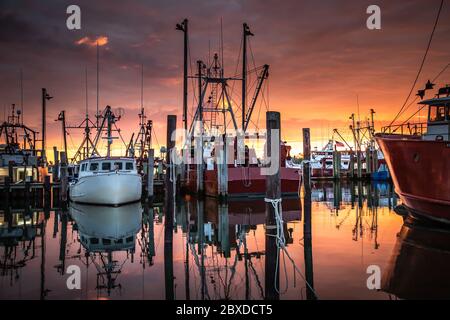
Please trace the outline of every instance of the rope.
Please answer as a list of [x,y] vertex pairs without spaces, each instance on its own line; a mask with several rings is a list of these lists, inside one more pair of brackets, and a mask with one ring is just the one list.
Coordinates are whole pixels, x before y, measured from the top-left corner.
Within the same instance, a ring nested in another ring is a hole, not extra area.
[[443,6],[444,0],[441,0],[441,1],[432,31],[430,36],[426,50],[421,62],[421,64],[418,71],[415,79],[407,97],[398,113],[397,114],[394,118],[389,125],[390,126],[395,122],[402,113],[402,112],[406,105],[414,89],[420,75],[430,48],[434,33],[438,23],[441,11]]
[[[276,237],[276,243],[278,248],[283,250],[283,255],[286,255],[291,262],[294,268],[294,270],[298,272],[305,282],[308,287],[314,294],[317,298],[316,292],[306,279],[306,278],[296,264],[294,260],[290,255],[286,248],[286,241],[284,236],[283,227],[284,222],[282,216],[282,208],[281,204],[282,198],[274,199],[264,198],[265,203],[271,203],[274,209],[275,214],[276,228],[276,235],[267,235],[270,236]],[[279,250],[277,251],[276,268],[275,273],[278,274],[279,254]],[[287,277],[285,258],[284,261],[284,265],[286,281],[286,287],[284,292],[287,290],[288,276]],[[279,284],[275,283],[275,289],[279,294]]]

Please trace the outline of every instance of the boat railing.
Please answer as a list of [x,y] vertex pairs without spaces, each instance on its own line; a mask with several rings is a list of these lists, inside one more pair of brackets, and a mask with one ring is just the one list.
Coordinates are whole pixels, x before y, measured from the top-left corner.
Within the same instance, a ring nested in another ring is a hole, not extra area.
[[382,127],[381,130],[382,133],[394,134],[409,135],[414,135],[421,136],[427,132],[427,124],[426,122],[422,123],[411,123],[407,122],[409,123],[396,124],[388,126]]

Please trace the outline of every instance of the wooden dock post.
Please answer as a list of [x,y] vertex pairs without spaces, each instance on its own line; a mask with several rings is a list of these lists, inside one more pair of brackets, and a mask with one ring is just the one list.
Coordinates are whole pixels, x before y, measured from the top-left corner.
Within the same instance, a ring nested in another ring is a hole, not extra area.
[[54,182],[58,180],[59,178],[59,173],[58,175],[59,167],[59,154],[56,146],[53,147],[54,160],[54,164],[52,170],[52,181]]
[[151,199],[154,195],[154,149],[149,149],[148,152],[147,174],[147,197]]
[[11,183],[15,182],[14,181],[14,163],[13,161],[9,161],[8,164],[8,176],[10,180]]
[[223,141],[222,145],[219,148],[219,153],[217,159],[218,160],[217,164],[218,170],[217,169],[218,179],[218,189],[219,197],[227,197],[228,193],[228,165],[227,161],[228,157],[228,141],[227,136],[225,133],[222,137]]
[[356,157],[357,165],[357,178],[360,179],[362,178],[362,161],[361,156],[362,151],[359,149],[358,148]]
[[354,179],[354,173],[355,159],[354,152],[352,151],[350,151],[349,169],[349,175],[350,179]]
[[48,210],[51,206],[51,180],[49,175],[45,175],[47,176],[44,176],[44,207],[48,212]]
[[[312,243],[312,225],[311,202],[311,191],[310,170],[311,170],[309,161],[303,161],[303,184],[304,188],[303,201],[303,224],[304,246],[305,275],[306,287],[306,296],[308,300],[312,300],[317,299],[313,290],[314,285],[313,266]],[[310,136],[310,128],[302,128],[303,140],[303,151],[304,159],[309,160],[311,155]],[[337,150],[333,153],[336,154]]]
[[[279,300],[279,295],[277,287],[279,287],[279,261],[277,258],[280,249],[278,248],[275,235],[277,234],[276,223],[276,213],[272,203],[266,201],[266,226],[265,249],[266,253],[265,262],[265,300]],[[281,137],[280,118],[280,113],[278,112],[268,111],[270,112],[266,112],[267,146],[267,157],[273,161],[273,157],[280,157],[280,143],[278,140],[278,152],[272,155],[272,147],[271,142],[272,130],[279,130],[278,136]],[[275,200],[281,199],[281,192],[280,171],[279,169],[272,175],[266,175],[266,199]]]
[[68,180],[67,165],[67,156],[65,152],[60,152],[60,156],[61,160],[60,165],[61,165],[60,172],[60,200],[64,202],[67,201]]
[[341,163],[341,154],[339,151],[335,150],[334,149],[333,156],[333,178],[336,180],[340,179]]
[[172,135],[176,129],[177,115],[167,115],[167,129],[166,142],[167,146],[166,151],[166,174],[165,178],[166,188],[166,192],[169,192],[172,196],[176,190],[173,190],[171,178],[175,176],[172,171],[176,172],[175,165],[172,160],[172,153],[175,146],[175,141],[172,141]]
[[4,202],[5,200],[5,206],[4,204],[5,209],[9,208],[10,205],[11,191],[10,187],[11,181],[9,176],[6,176],[4,179],[5,187],[5,191],[4,193],[5,197]]

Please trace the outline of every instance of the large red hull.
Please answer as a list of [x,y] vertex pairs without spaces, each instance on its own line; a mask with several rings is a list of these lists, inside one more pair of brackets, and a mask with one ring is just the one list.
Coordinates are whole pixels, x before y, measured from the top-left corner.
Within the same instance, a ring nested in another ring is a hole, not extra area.
[[[228,197],[235,197],[262,196],[266,193],[266,176],[261,174],[261,168],[257,167],[228,167]],[[299,190],[301,178],[298,169],[282,167],[280,169],[281,189],[282,195],[297,195]],[[205,194],[214,197],[219,195],[218,190],[217,169],[215,168],[212,170],[205,170],[204,175],[204,180]],[[195,193],[196,189],[196,171],[194,169],[189,172],[189,181],[186,185],[190,191]]]
[[375,137],[383,152],[393,180],[396,190],[404,204],[414,213],[424,215],[433,219],[445,222],[450,223],[450,143],[445,141],[427,141],[416,137],[397,135],[385,135],[379,134]]

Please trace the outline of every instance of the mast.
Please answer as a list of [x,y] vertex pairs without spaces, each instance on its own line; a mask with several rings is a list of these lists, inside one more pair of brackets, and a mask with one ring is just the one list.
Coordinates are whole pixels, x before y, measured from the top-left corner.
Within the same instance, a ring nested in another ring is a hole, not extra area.
[[99,121],[99,45],[97,40],[96,47],[97,62],[96,67],[96,79],[97,77],[96,86],[97,86],[96,90],[97,94],[96,109],[96,126],[98,131]]
[[45,152],[46,144],[46,104],[47,100],[49,100],[53,98],[47,92],[46,88],[42,88],[42,130],[41,135],[42,151],[41,155],[43,164],[47,163],[46,162],[46,150]]
[[176,30],[183,31],[184,35],[184,39],[183,70],[183,118],[182,120],[184,124],[184,128],[187,132],[188,127],[187,118],[187,111],[188,89],[188,19],[184,19],[181,24],[176,24]]
[[253,35],[250,31],[250,29],[246,23],[244,23],[243,26],[243,53],[242,74],[242,129],[244,132],[245,128],[246,106],[246,99],[247,79],[247,36],[253,36]]
[[109,106],[107,106],[107,110],[106,114],[107,120],[107,157],[109,157],[111,156],[111,152],[112,136],[112,120],[113,122],[111,111]]

